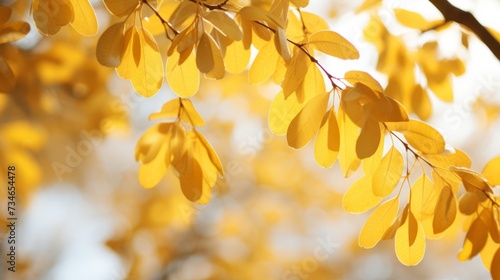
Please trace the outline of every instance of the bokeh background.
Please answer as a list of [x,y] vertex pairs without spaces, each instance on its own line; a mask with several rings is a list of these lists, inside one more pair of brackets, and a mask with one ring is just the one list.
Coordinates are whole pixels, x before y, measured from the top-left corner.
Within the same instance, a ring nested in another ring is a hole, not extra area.
[[[426,256],[417,267],[404,267],[395,257],[393,241],[383,241],[370,251],[357,246],[358,234],[369,213],[354,215],[342,210],[342,195],[361,174],[344,179],[337,164],[325,170],[315,163],[311,144],[300,150],[288,149],[285,137],[273,135],[267,125],[268,109],[279,88],[271,84],[249,86],[246,72],[229,76],[220,81],[203,80],[199,93],[193,98],[193,103],[208,124],[200,130],[212,144],[222,161],[226,174],[214,188],[212,201],[207,205],[192,204],[182,195],[177,178],[169,171],[160,184],[152,189],[142,189],[137,178],[139,164],[134,160],[134,148],[142,133],[153,124],[146,118],[175,96],[166,83],[157,95],[149,99],[138,97],[128,81],[119,78],[113,70],[100,66],[95,58],[95,46],[98,37],[84,38],[67,27],[54,37],[42,38],[32,24],[32,30],[25,39],[9,45],[0,45],[0,54],[12,67],[18,83],[12,94],[0,94],[0,161],[3,174],[10,162],[16,162],[17,190],[17,273],[8,272],[5,261],[0,262],[0,279],[89,280],[154,279],[423,279],[486,279],[490,277],[479,257],[463,264],[455,258],[462,245],[464,234],[460,227],[463,218],[459,218],[442,240],[427,240]],[[466,74],[454,79],[455,102],[447,105],[431,95],[434,113],[429,122],[441,131],[450,145],[467,152],[473,160],[473,169],[480,171],[487,161],[500,153],[500,64],[481,42],[471,36],[467,53],[460,47],[461,29],[456,26],[443,33],[428,32],[424,34],[399,26],[391,9],[398,7],[420,11],[430,18],[438,18],[440,13],[425,1],[385,1],[377,13],[393,34],[402,36],[410,49],[417,47],[430,37],[438,37],[440,56],[459,57],[466,63]],[[378,55],[376,48],[362,37],[370,15],[353,13],[361,1],[312,1],[307,9],[326,18],[333,29],[347,38],[360,50],[361,58],[357,61],[342,61],[322,57],[327,68],[340,77],[346,70],[359,69],[372,73],[384,86],[388,78],[375,71]],[[500,30],[499,1],[450,1],[459,7],[470,10],[487,26]],[[1,0],[0,5],[12,5],[16,19],[28,19],[29,1]],[[101,32],[111,19],[101,1],[91,1],[98,16]],[[6,184],[2,183],[0,202],[2,221],[6,215]],[[7,245],[2,238],[2,260]],[[7,231],[2,225],[0,232],[3,236]]]

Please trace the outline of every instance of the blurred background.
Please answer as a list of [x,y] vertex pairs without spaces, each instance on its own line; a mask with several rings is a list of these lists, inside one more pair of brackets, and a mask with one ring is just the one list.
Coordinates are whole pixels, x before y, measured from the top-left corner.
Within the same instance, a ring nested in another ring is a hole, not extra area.
[[[464,263],[456,259],[464,238],[461,216],[441,240],[427,240],[426,256],[417,267],[404,267],[396,258],[393,241],[383,241],[370,250],[360,248],[357,242],[359,233],[369,214],[350,214],[342,209],[342,195],[360,174],[344,179],[337,164],[328,169],[321,168],[315,162],[311,143],[299,151],[288,148],[285,137],[275,135],[268,129],[267,118],[270,104],[279,89],[271,83],[251,87],[247,81],[247,72],[227,76],[221,81],[202,80],[199,93],[191,100],[208,124],[200,129],[216,150],[225,168],[225,175],[213,189],[213,198],[207,206],[191,203],[181,193],[177,177],[169,170],[159,185],[152,189],[144,189],[139,185],[137,173],[139,165],[134,159],[134,148],[141,135],[154,123],[147,120],[150,114],[159,110],[165,102],[175,97],[166,83],[157,95],[149,99],[139,97],[128,82],[118,77],[114,70],[99,65],[94,54],[98,36],[85,38],[66,27],[54,37],[41,37],[31,21],[32,30],[26,38],[11,44],[0,44],[0,55],[11,67],[16,77],[16,87],[10,94],[0,94],[0,163],[3,176],[11,162],[16,164],[17,258],[16,273],[9,272],[5,261],[0,262],[0,279],[89,280],[152,279],[402,279],[486,279],[490,277],[479,257]],[[487,161],[500,153],[500,64],[485,46],[473,36],[468,37],[468,51],[461,46],[462,31],[457,25],[439,34],[434,31],[423,33],[399,26],[392,10],[398,7],[422,12],[431,19],[439,17],[439,13],[426,1],[396,1],[385,1],[375,12],[394,35],[401,36],[410,51],[432,37],[439,41],[439,54],[443,57],[460,57],[467,71],[459,77],[453,77],[454,103],[445,103],[430,95],[434,114],[427,120],[442,133],[449,144],[468,153],[473,161],[472,169],[480,171]],[[358,69],[372,73],[385,87],[388,78],[376,70],[378,50],[363,37],[371,15],[353,12],[363,1],[312,1],[306,10],[326,18],[332,29],[349,39],[359,50],[361,57],[358,61],[343,61],[322,57],[325,66],[340,78],[345,71]],[[471,11],[487,26],[500,30],[497,16],[500,6],[499,1],[449,1],[458,6]],[[0,4],[12,6],[14,20],[27,20],[30,2],[1,0]],[[100,1],[91,1],[98,17],[101,32],[113,20]],[[0,199],[2,221],[6,222],[7,190],[3,182]],[[8,245],[3,238],[1,246],[3,261]],[[6,235],[6,227],[1,226],[0,233]]]

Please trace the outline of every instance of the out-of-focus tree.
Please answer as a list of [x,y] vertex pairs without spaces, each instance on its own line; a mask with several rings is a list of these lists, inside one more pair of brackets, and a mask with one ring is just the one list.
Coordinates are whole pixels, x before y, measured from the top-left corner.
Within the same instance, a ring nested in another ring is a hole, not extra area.
[[[328,26],[327,19],[308,11],[309,0],[263,0],[259,1],[219,0],[102,0],[36,0],[17,2],[0,7],[0,150],[1,170],[14,165],[20,173],[16,200],[21,210],[26,207],[42,182],[67,181],[81,182],[86,174],[75,170],[110,133],[131,131],[127,114],[143,108],[124,105],[115,93],[126,90],[129,82],[141,98],[153,98],[164,85],[178,96],[165,102],[160,111],[150,113],[151,126],[142,134],[135,148],[135,160],[140,163],[133,181],[125,177],[108,197],[114,210],[124,221],[106,244],[122,258],[128,276],[140,279],[325,279],[356,276],[348,259],[359,252],[354,249],[333,264],[318,262],[332,255],[332,243],[328,240],[314,252],[314,258],[301,260],[298,267],[294,258],[285,258],[273,240],[280,230],[306,231],[308,219],[300,218],[311,205],[327,211],[341,204],[348,213],[371,212],[360,231],[356,246],[372,248],[383,240],[394,240],[395,256],[405,266],[415,266],[423,260],[428,239],[446,239],[463,227],[467,234],[457,258],[463,262],[479,255],[494,279],[500,279],[500,198],[495,188],[500,184],[500,156],[494,157],[479,172],[471,169],[473,161],[466,152],[449,146],[441,133],[427,122],[433,115],[433,102],[454,102],[453,80],[466,72],[470,37],[477,37],[500,60],[499,33],[481,24],[474,14],[462,10],[443,0],[422,1],[422,5],[442,14],[434,19],[413,10],[382,6],[382,1],[366,0],[354,12],[369,19],[361,37],[373,45],[379,55],[375,74],[366,69],[349,69],[338,75],[334,62],[357,60],[362,54],[355,45]],[[231,155],[229,139],[235,126],[245,118],[231,105],[243,107],[257,123],[267,116],[268,130],[260,131],[255,139],[238,147],[239,155]],[[340,172],[345,177],[354,177],[346,191],[337,192],[310,167],[305,165],[288,146],[295,149],[311,146],[303,156],[313,155],[317,165]],[[457,54],[443,53],[443,34],[460,32]],[[485,111],[488,123],[498,116],[499,106],[477,98],[477,112]],[[30,258],[19,263],[18,272],[28,278],[43,275],[43,270],[34,269]],[[396,33],[380,16],[379,11],[390,12],[404,32]],[[226,102],[229,113],[210,111],[210,104]],[[216,207],[221,206],[218,216],[203,216],[203,208]],[[154,245],[147,251],[132,245],[145,238]],[[19,42],[35,26],[40,35]],[[254,170],[243,170],[239,161],[252,161]],[[418,36],[418,44],[410,46],[405,34]],[[182,267],[194,267],[189,275]]]

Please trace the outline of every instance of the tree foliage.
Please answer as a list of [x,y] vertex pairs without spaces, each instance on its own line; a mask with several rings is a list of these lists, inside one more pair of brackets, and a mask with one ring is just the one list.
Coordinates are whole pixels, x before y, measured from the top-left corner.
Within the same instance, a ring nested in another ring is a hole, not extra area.
[[[206,121],[192,101],[193,95],[206,95],[201,86],[207,80],[224,80],[242,72],[248,72],[248,86],[272,82],[279,88],[269,105],[268,125],[271,131],[284,137],[291,148],[298,149],[311,145],[314,158],[319,166],[329,168],[337,162],[344,177],[358,176],[343,196],[342,205],[347,212],[360,213],[372,210],[359,234],[358,245],[365,248],[373,248],[382,240],[394,240],[395,254],[401,263],[408,266],[417,265],[424,257],[427,239],[439,239],[457,223],[462,223],[467,235],[457,258],[463,262],[480,254],[493,279],[500,279],[500,198],[494,190],[500,183],[500,157],[492,158],[481,172],[471,169],[472,161],[466,153],[449,145],[441,133],[427,122],[433,115],[432,98],[451,103],[454,99],[453,78],[466,72],[464,61],[458,56],[440,56],[438,40],[430,39],[416,48],[409,48],[402,37],[391,33],[376,13],[381,1],[366,1],[355,11],[370,16],[362,38],[374,45],[379,54],[376,69],[387,77],[387,84],[364,70],[352,69],[337,77],[326,61],[355,60],[364,55],[350,41],[332,29],[322,17],[307,11],[308,0],[239,1],[213,0],[158,1],[154,0],[102,0],[110,17],[109,24],[99,22],[102,31],[93,42],[81,37],[98,34],[97,17],[89,0],[34,0],[31,4],[0,7],[0,86],[2,110],[9,111],[5,104],[17,104],[27,113],[44,120],[57,131],[53,115],[66,115],[74,130],[67,137],[78,137],[78,131],[99,127],[101,120],[111,120],[114,126],[124,123],[123,112],[110,110],[117,98],[107,95],[106,84],[114,69],[120,78],[128,80],[139,95],[150,99],[166,84],[178,96],[164,104],[160,111],[150,114],[149,119],[154,122],[140,138],[135,148],[135,159],[139,164],[138,183],[148,189],[159,185],[167,174],[175,174],[185,199],[201,204],[209,203],[215,186],[224,178],[223,161],[201,131]],[[44,144],[48,135],[28,121],[7,119],[0,129],[6,153],[2,153],[2,167],[14,162],[31,172],[26,175],[22,197],[28,197],[29,187],[37,186],[42,177],[42,168],[34,157]],[[56,40],[51,48],[40,53],[31,52],[11,43],[24,37],[30,30],[29,20],[10,21],[11,12],[25,13],[29,9],[34,25],[41,35],[56,38],[69,24],[78,34],[74,40],[82,45],[91,42],[96,59],[85,58],[83,49]],[[466,22],[453,23],[454,19],[443,13],[443,18],[431,21],[414,11],[397,8],[392,11],[401,25],[420,33],[445,31],[453,28],[461,30],[465,49],[470,32],[465,30]],[[71,87],[75,97],[67,100],[64,107],[57,107],[55,101],[64,98],[64,87]],[[34,67],[35,73],[25,74],[26,67]],[[79,101],[77,94],[90,95],[83,101]],[[52,164],[60,174],[68,171]]]

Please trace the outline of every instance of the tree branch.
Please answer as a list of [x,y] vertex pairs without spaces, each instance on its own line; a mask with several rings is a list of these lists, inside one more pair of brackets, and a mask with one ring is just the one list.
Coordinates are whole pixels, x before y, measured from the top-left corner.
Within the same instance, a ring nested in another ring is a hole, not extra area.
[[497,58],[500,61],[500,44],[486,28],[473,16],[470,12],[464,11],[456,7],[451,4],[446,0],[429,0],[442,14],[446,21],[453,21],[458,23],[466,27],[476,34],[479,38],[490,50]]

